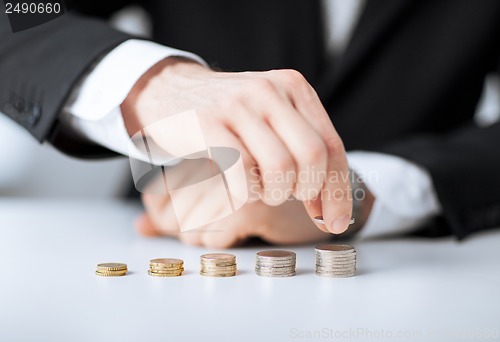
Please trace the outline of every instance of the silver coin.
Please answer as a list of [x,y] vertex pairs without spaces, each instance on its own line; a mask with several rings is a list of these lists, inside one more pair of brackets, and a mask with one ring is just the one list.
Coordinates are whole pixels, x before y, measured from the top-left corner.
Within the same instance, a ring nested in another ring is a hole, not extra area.
[[316,264],[317,266],[328,267],[342,266],[343,267],[355,266],[356,264],[356,262],[342,263],[337,263],[339,262],[334,263],[316,262]]
[[291,269],[295,269],[296,267],[296,265],[290,265],[281,267],[269,266],[256,264],[255,267],[256,268],[269,269],[282,270]]
[[344,254],[348,254],[356,251],[354,247],[350,245],[340,244],[320,244],[315,247],[315,250],[319,252],[326,253]]
[[295,267],[277,268],[264,268],[256,266],[255,269],[257,271],[269,272],[276,273],[286,273],[291,271],[295,271]]
[[208,273],[200,272],[200,275],[207,277],[231,277],[236,276],[236,272],[228,273]]
[[316,263],[316,266],[327,268],[332,267],[352,267],[356,266],[356,263],[354,262],[352,263]]
[[356,265],[356,262],[346,263],[326,263],[316,262],[315,266],[319,266],[327,268],[330,267],[351,267]]
[[255,262],[258,263],[277,264],[287,264],[296,263],[296,259],[280,259],[266,258],[264,259],[256,258]]
[[315,271],[319,273],[331,273],[338,274],[351,273],[356,271],[356,268],[344,269],[345,270],[339,269],[320,269],[316,268]]
[[331,261],[349,261],[356,260],[356,255],[348,255],[340,256],[318,255],[317,254],[316,259]]
[[264,277],[289,277],[294,276],[297,274],[294,272],[286,274],[272,274],[260,273],[256,273],[256,275]]
[[355,268],[336,269],[327,269],[315,268],[315,271],[321,273],[337,273],[335,274],[349,273],[353,272],[357,269]]
[[327,268],[317,267],[316,266],[315,271],[325,273],[340,273],[351,272],[356,270],[356,267],[340,268]]
[[260,265],[266,267],[289,267],[294,266],[297,264],[294,262],[261,262],[257,261],[256,264],[256,265]]
[[[324,221],[323,216],[317,216],[313,218],[316,223],[324,225],[325,224]],[[351,218],[350,222],[349,220],[349,225],[351,225],[355,223],[355,219],[353,218]]]
[[354,273],[338,275],[339,274],[325,274],[316,272],[316,275],[322,277],[339,278],[344,278],[351,277],[355,276],[355,271]]
[[279,259],[284,258],[286,259],[291,258],[295,258],[296,256],[297,255],[293,252],[284,250],[264,250],[266,251],[261,251],[257,253],[257,257],[266,258],[274,258]]
[[346,257],[354,255],[356,255],[356,251],[355,250],[341,251],[336,252],[334,251],[324,251],[316,250],[315,253],[315,255],[324,256],[329,256]]
[[272,274],[257,272],[255,273],[259,276],[268,277],[287,277],[296,276],[294,275],[297,273],[293,272],[286,274]]
[[218,270],[222,271],[223,270],[233,270],[237,268],[237,265],[221,266],[206,265],[202,265],[201,268],[202,269],[217,271]]

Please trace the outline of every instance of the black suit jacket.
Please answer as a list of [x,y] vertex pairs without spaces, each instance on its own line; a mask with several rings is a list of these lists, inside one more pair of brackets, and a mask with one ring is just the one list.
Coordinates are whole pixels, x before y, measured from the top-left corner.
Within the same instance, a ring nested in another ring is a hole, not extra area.
[[[153,21],[154,41],[199,54],[212,65],[225,70],[264,70],[276,68],[293,68],[302,72],[318,92],[348,150],[359,149],[394,154],[415,162],[430,171],[442,207],[444,223],[438,225],[437,234],[453,232],[460,239],[475,231],[500,226],[500,123],[481,129],[472,122],[486,74],[500,70],[500,0],[368,0],[360,20],[346,51],[338,61],[325,57],[321,6],[317,0],[258,0],[237,2],[229,0],[192,0],[178,1],[148,0],[139,3],[151,14]],[[59,148],[75,155],[95,157],[107,153],[104,149],[78,141],[59,128],[57,117],[72,88],[98,58],[131,37],[110,28],[102,19],[132,1],[82,1],[74,11],[39,27],[12,34],[2,10],[0,17],[0,110],[28,129],[38,141],[50,140]]]

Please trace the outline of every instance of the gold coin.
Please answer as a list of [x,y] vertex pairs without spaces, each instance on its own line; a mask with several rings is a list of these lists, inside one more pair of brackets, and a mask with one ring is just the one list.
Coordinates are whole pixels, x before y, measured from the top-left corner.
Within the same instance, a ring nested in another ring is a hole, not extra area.
[[124,271],[102,272],[96,270],[95,273],[96,275],[101,276],[109,277],[122,276],[126,275],[127,271],[126,270]]
[[154,259],[150,260],[150,265],[160,267],[181,267],[183,264],[183,260],[179,259],[171,258],[157,258],[159,259]]
[[149,268],[157,270],[179,270],[183,268],[185,267],[182,265],[177,265],[169,267],[166,267],[154,265],[149,265]]
[[125,270],[127,269],[127,265],[123,263],[101,263],[97,265],[97,269],[99,270],[106,271],[118,271]]
[[181,276],[182,274],[182,272],[172,273],[164,273],[152,272],[148,270],[148,274],[151,276],[162,277],[172,277]]
[[156,270],[150,269],[147,271],[154,273],[172,274],[176,273],[180,273],[184,272],[184,269],[172,270]]
[[236,275],[236,272],[220,273],[210,273],[200,272],[200,275],[208,277],[231,277]]
[[170,269],[164,268],[154,268],[150,267],[149,269],[151,272],[166,273],[179,272],[183,272],[184,270],[184,268],[174,268]]
[[222,264],[235,264],[236,262],[236,258],[235,256],[231,254],[221,253],[213,253],[209,254],[205,254],[201,256],[201,261],[202,263],[213,264],[222,266]]
[[203,265],[202,264],[201,269],[204,269],[208,271],[233,271],[237,269],[237,267],[236,265],[224,266],[217,266],[207,265]]

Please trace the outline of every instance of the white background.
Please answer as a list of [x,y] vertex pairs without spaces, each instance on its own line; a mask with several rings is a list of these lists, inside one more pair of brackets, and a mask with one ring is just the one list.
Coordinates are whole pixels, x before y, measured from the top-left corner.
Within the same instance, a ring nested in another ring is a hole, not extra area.
[[[118,202],[98,201],[50,201],[2,200],[0,206],[0,341],[288,341],[333,340],[335,336],[313,339],[296,337],[309,331],[358,332],[346,339],[359,340],[404,340],[396,334],[410,334],[410,341],[469,341],[473,339],[447,338],[447,334],[480,331],[498,332],[500,325],[500,231],[479,234],[462,243],[450,239],[436,240],[376,240],[355,242],[358,254],[358,275],[352,278],[339,279],[321,278],[314,274],[314,246],[286,247],[297,253],[298,272],[296,277],[282,279],[257,277],[253,272],[255,253],[266,246],[230,250],[237,256],[239,274],[231,278],[204,278],[199,275],[199,255],[213,251],[181,245],[177,240],[141,238],[134,233],[131,222],[139,211],[137,207]],[[175,257],[185,260],[185,275],[177,278],[154,278],[146,274],[150,258]],[[113,261],[126,262],[131,274],[118,278],[105,278],[94,275],[96,263]]]

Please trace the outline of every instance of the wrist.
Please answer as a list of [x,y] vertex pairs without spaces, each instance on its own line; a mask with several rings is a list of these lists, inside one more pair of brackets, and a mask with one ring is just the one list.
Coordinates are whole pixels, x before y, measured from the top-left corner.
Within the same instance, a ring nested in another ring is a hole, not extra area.
[[[128,134],[131,136],[141,129],[154,121],[155,117],[153,108],[155,103],[168,97],[169,93],[175,92],[176,84],[184,82],[195,73],[199,73],[208,69],[194,61],[187,58],[179,57],[169,57],[153,65],[149,70],[140,77],[120,106],[123,118]],[[159,104],[163,106],[156,108],[165,108],[164,104]]]

